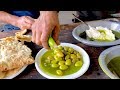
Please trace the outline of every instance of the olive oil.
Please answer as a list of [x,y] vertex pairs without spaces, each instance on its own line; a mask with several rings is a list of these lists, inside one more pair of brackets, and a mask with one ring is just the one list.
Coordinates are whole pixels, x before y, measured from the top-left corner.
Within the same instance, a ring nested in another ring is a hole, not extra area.
[[119,76],[120,78],[120,56],[118,57],[116,57],[111,60],[108,64],[109,65],[107,65],[110,71],[114,74],[114,73],[118,75],[116,76]]

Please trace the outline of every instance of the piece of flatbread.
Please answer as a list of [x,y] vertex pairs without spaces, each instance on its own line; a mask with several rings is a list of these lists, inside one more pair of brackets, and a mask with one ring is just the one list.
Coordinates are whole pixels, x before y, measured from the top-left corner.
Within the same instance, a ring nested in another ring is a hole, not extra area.
[[18,72],[22,67],[21,67],[7,71],[6,72],[4,77],[7,77],[12,75]]
[[18,34],[25,35],[23,34],[27,33],[27,29],[23,29],[25,30],[22,30],[19,32],[14,33],[17,35]]
[[1,39],[0,44],[0,71],[6,71],[21,67],[26,66],[24,65],[28,65],[34,63],[34,60],[32,56],[31,55],[32,52],[30,48],[29,48],[25,45],[17,40],[16,40],[14,36],[10,36],[12,37],[8,37]]
[[26,28],[25,30],[21,30],[20,32],[16,32],[15,35],[15,39],[21,41],[22,42],[26,41],[27,42],[31,42],[32,38],[32,36],[30,35],[23,35],[27,32]]
[[22,67],[18,68],[6,71],[0,72],[0,79],[3,79],[17,73]]

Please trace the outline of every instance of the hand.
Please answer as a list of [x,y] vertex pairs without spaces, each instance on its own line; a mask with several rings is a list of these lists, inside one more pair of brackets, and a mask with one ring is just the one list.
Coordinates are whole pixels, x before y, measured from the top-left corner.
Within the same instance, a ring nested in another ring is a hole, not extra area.
[[31,29],[32,24],[34,23],[34,19],[28,16],[21,16],[23,17],[19,17],[17,20],[16,25],[17,26],[22,30],[27,29]]
[[36,43],[38,45],[42,45],[44,48],[49,49],[48,43],[48,39],[51,34],[52,34],[53,39],[55,40],[57,44],[59,44],[58,35],[59,37],[60,28],[58,16],[57,12],[53,11],[41,11],[39,18],[33,23],[32,28],[32,41]]

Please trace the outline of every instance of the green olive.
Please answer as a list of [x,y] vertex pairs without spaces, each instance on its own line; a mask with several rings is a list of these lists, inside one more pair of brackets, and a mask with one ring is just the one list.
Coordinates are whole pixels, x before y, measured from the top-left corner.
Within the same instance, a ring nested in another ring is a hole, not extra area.
[[48,56],[47,59],[50,60],[54,60],[54,57],[52,56]]
[[65,46],[64,45],[64,50],[67,51],[68,51],[69,47]]
[[68,66],[66,65],[60,65],[60,67],[58,67],[62,70],[64,70],[68,69]]
[[60,51],[62,51],[57,48],[55,48],[53,49],[54,53],[55,54]]
[[74,50],[74,54],[77,54],[77,51]]
[[44,66],[47,66],[46,62],[45,64],[44,62]]
[[81,58],[81,57],[80,53],[75,54],[77,55],[77,58]]
[[65,61],[65,65],[71,65],[72,63],[70,59],[68,59]]
[[61,61],[62,59],[63,58],[59,57],[54,60],[58,61]]
[[58,65],[64,65],[65,63],[65,61],[61,60],[63,61],[59,61]]
[[78,66],[82,66],[83,62],[82,64],[82,61],[77,61],[75,64],[76,68]]
[[46,63],[50,63],[51,60],[47,59],[45,61]]
[[71,56],[71,59],[76,59],[78,57],[74,54],[71,54],[70,58]]
[[65,57],[65,61],[66,60],[70,58],[70,55],[66,55]]
[[56,55],[59,57],[64,57],[64,54],[60,51],[61,52],[57,52]]
[[73,48],[70,48],[69,47],[68,52],[73,53],[74,49],[73,51]]
[[76,63],[77,59],[72,59],[72,63]]
[[62,46],[58,46],[58,49],[61,50],[64,48]]
[[56,64],[58,62],[56,60],[52,60],[51,62],[52,64]]
[[71,53],[69,52],[67,52],[67,55],[71,55]]
[[65,51],[65,50],[61,50],[63,54]]
[[62,74],[64,73],[60,70],[56,70],[56,73],[60,76],[64,75]]
[[55,63],[54,63],[50,66],[53,68],[57,68],[59,65]]
[[54,58],[55,60],[59,58],[57,55],[54,55]]

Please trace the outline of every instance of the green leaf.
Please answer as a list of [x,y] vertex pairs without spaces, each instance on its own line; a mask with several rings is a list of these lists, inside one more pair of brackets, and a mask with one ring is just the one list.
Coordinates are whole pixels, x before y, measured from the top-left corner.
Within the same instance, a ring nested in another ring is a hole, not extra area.
[[112,33],[116,35],[114,36],[118,39],[120,39],[120,32],[113,30],[112,29]]
[[92,41],[94,41],[96,39],[90,38],[87,36],[87,40]]
[[87,36],[85,31],[83,32],[78,36],[85,39],[86,39],[86,35]]

